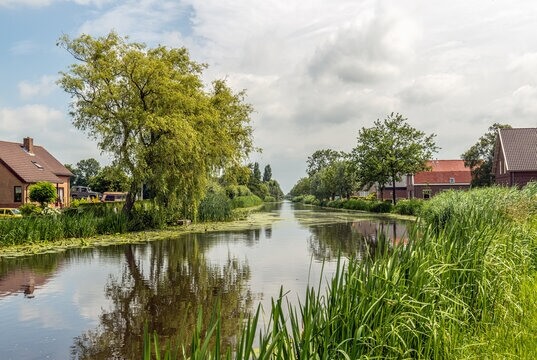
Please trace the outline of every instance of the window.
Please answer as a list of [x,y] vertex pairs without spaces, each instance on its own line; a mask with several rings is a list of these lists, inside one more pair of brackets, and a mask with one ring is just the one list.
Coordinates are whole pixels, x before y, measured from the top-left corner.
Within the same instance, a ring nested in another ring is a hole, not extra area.
[[455,178],[449,178],[449,182],[450,184],[454,184],[455,182]]
[[43,166],[36,162],[37,161],[32,161],[32,162],[38,169],[43,170]]
[[15,186],[14,189],[14,202],[22,202],[22,187],[20,186]]
[[431,195],[431,189],[424,189],[422,193],[423,193],[423,199],[430,199]]

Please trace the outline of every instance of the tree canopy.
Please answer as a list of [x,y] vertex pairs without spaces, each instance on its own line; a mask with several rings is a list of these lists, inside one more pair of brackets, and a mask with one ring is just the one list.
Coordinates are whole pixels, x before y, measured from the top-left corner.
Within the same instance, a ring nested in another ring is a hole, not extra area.
[[263,182],[267,182],[271,180],[272,178],[272,172],[270,164],[267,164],[264,169],[263,176]]
[[391,113],[382,121],[377,119],[372,128],[362,128],[359,132],[357,139],[357,145],[352,151],[353,161],[358,171],[358,178],[362,186],[370,186],[375,183],[382,185],[392,183],[392,196],[394,204],[396,203],[395,184],[404,175],[426,170],[426,163],[438,149],[434,141],[435,134],[428,135],[414,128],[407,123],[407,119],[397,113]]
[[487,132],[479,138],[477,142],[461,155],[461,157],[464,161],[466,166],[470,168],[472,172],[472,186],[482,187],[483,186],[490,186],[494,184],[494,175],[492,172],[494,152],[494,148],[496,140],[497,133],[499,129],[511,128],[511,125],[495,123],[489,127]]
[[322,149],[314,152],[307,160],[307,167],[306,171],[308,176],[312,176],[316,173],[325,168],[334,162],[342,159],[345,154],[341,152],[335,150],[329,149]]
[[53,203],[57,198],[57,192],[56,188],[52,183],[43,181],[44,182],[38,182],[34,184],[29,187],[29,197],[31,201],[38,202],[43,209],[46,208],[49,203]]
[[72,39],[64,35],[59,42],[78,62],[70,66],[67,72],[62,72],[59,83],[66,92],[71,95],[71,114],[74,126],[85,131],[98,142],[99,149],[112,155],[114,163],[126,172],[129,177],[129,192],[124,209],[128,214],[143,183],[149,186],[155,194],[155,200],[161,204],[180,207],[185,214],[194,216],[209,177],[217,170],[241,163],[252,149],[252,130],[249,124],[252,107],[244,102],[244,92],[234,93],[223,80],[215,80],[210,87],[202,83],[202,73],[206,66],[191,60],[185,48],[148,47],[144,44],[132,43],[112,32],[106,36],[97,38],[85,35]]

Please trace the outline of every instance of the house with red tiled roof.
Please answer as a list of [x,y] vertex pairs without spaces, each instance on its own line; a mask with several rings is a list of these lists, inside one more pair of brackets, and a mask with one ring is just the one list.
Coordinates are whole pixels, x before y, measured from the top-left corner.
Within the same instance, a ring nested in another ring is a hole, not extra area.
[[[414,198],[427,199],[432,197],[441,191],[450,190],[466,190],[470,188],[472,178],[470,168],[464,166],[464,160],[431,160],[426,163],[429,170],[408,175],[396,183],[396,199],[407,199]],[[390,199],[392,192],[392,185],[386,185],[382,194],[378,194],[384,199]]]
[[28,189],[30,185],[40,181],[46,181],[55,185],[58,193],[58,197],[57,206],[68,206],[70,198],[70,177],[72,173],[44,148],[33,144],[33,139],[28,137],[23,139],[23,143],[0,141],[0,207],[18,207],[26,203],[30,202]]
[[447,190],[466,190],[470,188],[472,177],[470,168],[465,166],[463,160],[433,160],[427,162],[428,171],[423,171],[409,176],[407,189],[409,198],[416,198],[427,199],[432,197],[438,193]]
[[492,172],[495,174],[495,180],[496,184],[508,186],[518,186],[522,187],[531,181],[537,181],[537,128],[515,128],[513,129],[500,129],[496,140]]

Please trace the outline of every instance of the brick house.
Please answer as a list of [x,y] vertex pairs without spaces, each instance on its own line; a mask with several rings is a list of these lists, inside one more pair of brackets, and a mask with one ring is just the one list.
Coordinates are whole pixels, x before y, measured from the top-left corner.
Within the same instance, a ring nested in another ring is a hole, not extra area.
[[522,187],[531,181],[537,181],[537,128],[516,128],[514,129],[499,129],[496,140],[492,170],[495,176],[495,180],[496,184],[508,186],[518,186]]
[[[407,199],[414,198],[427,199],[432,197],[438,193],[445,190],[466,190],[470,188],[472,178],[470,168],[464,166],[464,160],[432,160],[427,162],[428,171],[424,171],[405,176],[402,180],[396,183],[396,199]],[[392,195],[392,185],[387,185],[384,189],[382,195],[384,199],[391,199]]]
[[427,162],[427,166],[431,169],[428,171],[424,171],[408,176],[408,198],[414,198],[427,199],[432,197],[438,193],[447,190],[465,190],[470,189],[472,177],[470,168],[466,167],[463,160],[433,160]]
[[46,181],[55,185],[58,195],[57,206],[69,206],[70,196],[70,177],[73,174],[66,168],[43,147],[34,145],[32,138],[27,137],[23,139],[23,144],[19,143],[0,141],[0,207],[18,207],[29,202],[29,195],[28,188],[30,185],[40,181]]

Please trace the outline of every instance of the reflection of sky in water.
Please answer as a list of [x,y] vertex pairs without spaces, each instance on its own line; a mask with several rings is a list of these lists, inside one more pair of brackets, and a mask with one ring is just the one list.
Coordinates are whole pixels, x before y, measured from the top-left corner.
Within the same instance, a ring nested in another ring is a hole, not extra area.
[[[360,245],[355,233],[362,227],[371,232],[376,222],[353,223],[357,215],[334,212],[312,211],[311,206],[296,211],[291,204],[285,203],[279,211],[280,220],[257,229],[218,233],[193,234],[171,241],[175,244],[186,245],[198,241],[200,248],[192,251],[201,252],[208,265],[222,267],[230,257],[248,265],[250,274],[247,285],[253,296],[255,308],[260,300],[267,314],[269,310],[271,298],[277,297],[282,286],[288,300],[296,304],[298,297],[303,298],[307,285],[317,288],[323,270],[323,288],[335,270],[336,260],[332,255],[324,264],[322,259],[326,253],[333,254],[340,247]],[[75,250],[60,260],[61,266],[47,275],[46,282],[35,287],[34,298],[25,298],[22,291],[0,298],[0,322],[5,330],[0,338],[0,359],[41,359],[47,357],[61,359],[70,358],[70,348],[74,338],[89,330],[97,328],[100,322],[100,315],[112,308],[112,301],[105,297],[105,286],[111,278],[120,279],[125,270],[126,262],[122,246],[97,249]],[[157,242],[146,245],[137,245],[135,253],[138,264],[146,280],[150,271],[150,258]],[[168,258],[163,258],[160,266],[166,270]],[[183,256],[192,256],[186,249]],[[165,242],[160,250],[167,248]]]
[[36,288],[34,292],[34,298],[24,298],[23,294],[19,293],[0,299],[0,321],[3,329],[13,331],[3,331],[0,343],[0,359],[68,359],[71,345],[74,337],[80,335],[81,330],[96,326],[99,322],[99,317],[102,308],[107,308],[109,303],[103,292],[103,285],[110,273],[118,273],[118,258],[107,259],[100,259],[98,255],[93,258],[83,258],[79,261],[63,265],[60,272],[50,277],[46,283]]

